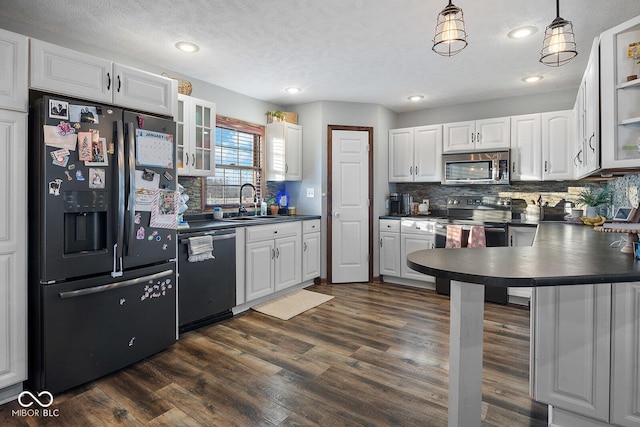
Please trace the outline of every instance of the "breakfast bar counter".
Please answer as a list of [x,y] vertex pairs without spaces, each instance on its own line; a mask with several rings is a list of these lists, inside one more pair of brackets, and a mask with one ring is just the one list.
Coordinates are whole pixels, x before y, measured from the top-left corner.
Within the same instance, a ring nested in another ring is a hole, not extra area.
[[[640,261],[635,259],[632,254],[619,251],[626,243],[627,234],[599,232],[590,227],[565,223],[543,223],[539,227],[532,247],[514,247],[443,249],[432,249],[413,252],[407,256],[407,263],[409,267],[422,273],[451,280],[450,343],[449,426],[477,426],[481,424],[482,380],[482,355],[484,304],[484,286],[513,287],[550,287],[570,285],[590,285],[601,290],[640,281]],[[532,305],[532,317],[535,309]]]

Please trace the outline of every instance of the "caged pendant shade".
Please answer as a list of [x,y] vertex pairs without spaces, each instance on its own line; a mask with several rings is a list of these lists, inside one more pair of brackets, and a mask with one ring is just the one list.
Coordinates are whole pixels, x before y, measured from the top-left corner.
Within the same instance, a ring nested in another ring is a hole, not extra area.
[[557,12],[557,16],[547,28],[546,27],[543,47],[541,53],[540,62],[549,66],[558,67],[567,63],[578,54],[576,46],[572,23],[560,17],[559,12],[559,0],[556,0]]
[[465,26],[462,9],[452,4],[451,0],[449,0],[449,4],[442,10],[438,16],[435,34],[432,50],[442,56],[451,56],[457,54],[467,46]]

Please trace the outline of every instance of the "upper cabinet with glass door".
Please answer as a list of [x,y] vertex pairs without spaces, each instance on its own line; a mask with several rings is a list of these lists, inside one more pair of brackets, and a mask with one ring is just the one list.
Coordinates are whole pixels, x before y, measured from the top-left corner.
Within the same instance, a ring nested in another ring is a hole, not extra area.
[[640,16],[636,17],[601,34],[600,41],[600,68],[601,77],[600,81],[601,101],[601,165],[603,169],[624,168],[640,168],[640,63]]
[[178,170],[178,174],[182,176],[213,176],[215,172],[215,155],[216,107],[215,103],[179,94],[178,99],[178,108],[176,138]]

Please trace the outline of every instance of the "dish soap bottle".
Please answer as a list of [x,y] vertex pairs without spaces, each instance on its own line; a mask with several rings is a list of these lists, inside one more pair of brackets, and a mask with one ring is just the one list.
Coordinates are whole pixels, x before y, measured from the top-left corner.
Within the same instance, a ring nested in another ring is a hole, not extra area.
[[267,204],[265,200],[266,199],[262,199],[261,206],[261,216],[266,216],[267,214]]

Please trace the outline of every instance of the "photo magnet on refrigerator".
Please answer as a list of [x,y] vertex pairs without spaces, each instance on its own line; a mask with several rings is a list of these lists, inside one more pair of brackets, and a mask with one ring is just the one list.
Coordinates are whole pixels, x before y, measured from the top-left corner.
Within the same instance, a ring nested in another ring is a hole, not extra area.
[[60,189],[62,181],[61,179],[57,179],[53,181],[50,181],[48,186],[49,188],[49,194],[56,195],[54,196],[59,196],[60,192]]

